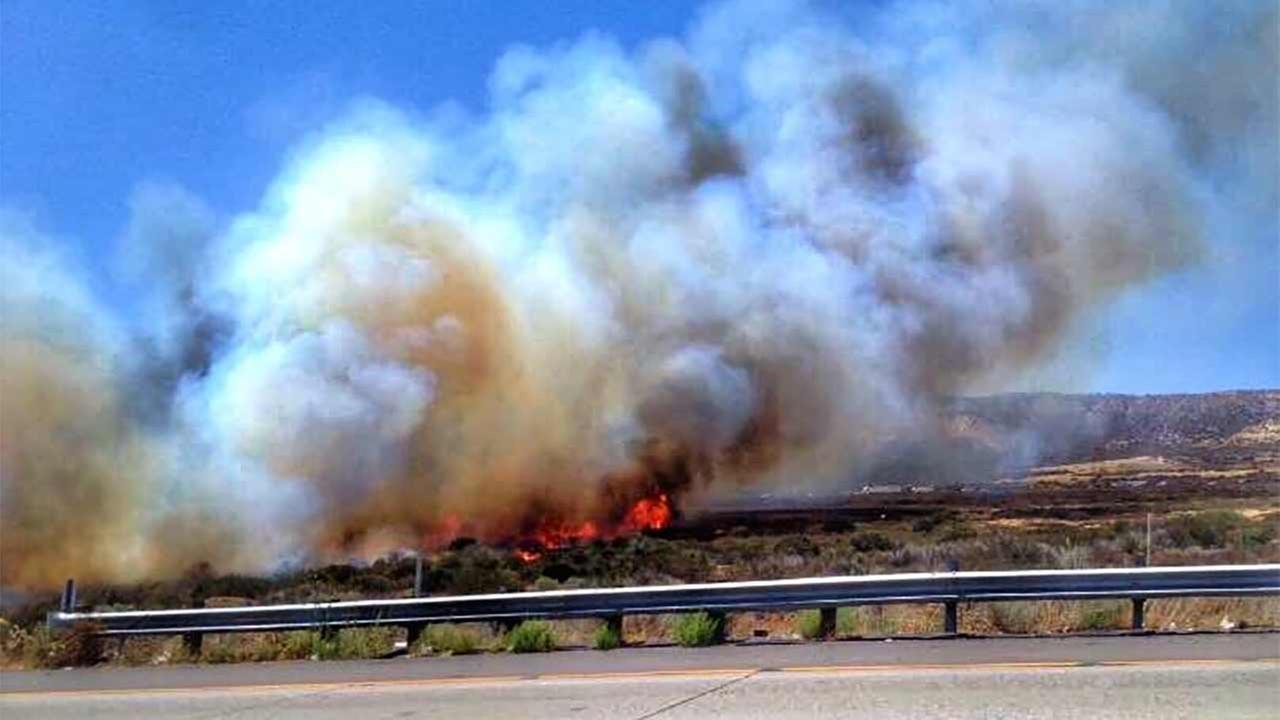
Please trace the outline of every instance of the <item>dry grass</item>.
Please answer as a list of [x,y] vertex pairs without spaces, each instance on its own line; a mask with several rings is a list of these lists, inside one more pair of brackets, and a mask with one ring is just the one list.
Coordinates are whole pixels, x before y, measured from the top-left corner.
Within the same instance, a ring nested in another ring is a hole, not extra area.
[[490,633],[482,633],[473,625],[445,624],[428,625],[416,645],[408,649],[411,655],[439,655],[444,656],[469,654],[486,651],[495,645],[495,641]]
[[959,632],[967,634],[989,635],[996,634],[1054,634],[1128,629],[1130,622],[1130,602],[1122,600],[1102,600],[1074,602],[1059,601],[992,603],[962,606],[959,618]]
[[1146,624],[1148,628],[1160,630],[1209,630],[1263,628],[1280,628],[1280,598],[1185,598],[1149,601],[1146,606]]
[[939,633],[942,629],[942,608],[935,605],[877,605],[851,608],[842,608],[837,612],[836,637],[884,637],[898,635],[926,635]]
[[[1129,630],[1131,623],[1131,603],[1127,600],[1095,600],[965,604],[960,607],[958,632],[971,635],[1045,635]],[[1149,601],[1146,607],[1146,629],[1166,631],[1190,631],[1248,629],[1280,629],[1280,598],[1240,598],[1218,599],[1187,598]],[[837,615],[836,638],[866,638],[933,635],[943,632],[943,613],[940,605],[887,605],[841,608]],[[790,632],[769,634],[773,636],[807,637],[805,626],[813,624],[813,618],[800,614],[775,616],[788,618]]]
[[190,656],[180,637],[165,637],[140,636],[110,640],[107,644],[107,661],[131,666],[177,664],[195,661]]
[[104,660],[104,641],[97,633],[97,627],[89,623],[78,624],[68,632],[56,633],[41,625],[27,629],[0,620],[0,668],[56,668],[94,665]]
[[281,660],[318,660],[376,658],[391,653],[399,633],[397,628],[379,627],[375,628],[346,628],[334,633],[310,631],[208,635],[204,638],[199,656],[191,656],[179,637],[159,638],[143,637],[107,640],[104,655],[107,661],[127,665],[155,665],[200,662],[212,663],[261,662]]

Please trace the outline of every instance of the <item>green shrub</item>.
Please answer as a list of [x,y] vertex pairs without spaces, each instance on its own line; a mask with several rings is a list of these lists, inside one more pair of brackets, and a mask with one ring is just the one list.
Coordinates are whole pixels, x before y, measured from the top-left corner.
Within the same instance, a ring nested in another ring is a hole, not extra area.
[[507,637],[507,646],[510,651],[517,653],[548,652],[555,649],[555,638],[550,622],[539,620],[526,620],[512,630]]
[[850,540],[850,544],[853,549],[860,552],[883,551],[893,550],[895,547],[895,543],[883,534],[875,531],[861,531],[854,534]]
[[[293,657],[298,659],[327,660],[339,658],[338,645],[338,635],[332,632],[308,630],[293,633],[286,639],[282,648],[282,653],[288,653]],[[210,650],[206,646],[205,653],[206,659]]]
[[556,579],[542,575],[535,580],[533,588],[534,591],[553,591],[561,589],[561,583]]
[[900,629],[895,616],[891,613],[886,613],[885,606],[871,606],[842,607],[837,610],[836,630],[837,636],[891,636],[899,633]]
[[672,628],[673,634],[678,644],[685,647],[699,647],[717,644],[723,640],[723,617],[705,612],[698,612],[678,616],[674,622]]
[[1274,540],[1276,535],[1276,526],[1270,521],[1266,521],[1256,525],[1248,526],[1243,529],[1242,540],[1246,548],[1255,548],[1259,546],[1268,544]]
[[345,628],[335,631],[302,631],[287,633],[282,638],[274,637],[269,638],[270,647],[255,647],[251,644],[219,649],[217,645],[205,648],[203,659],[210,662],[232,662],[241,660],[296,659],[331,660],[372,658],[387,654],[394,647],[393,630],[385,627]]
[[1126,603],[1121,601],[1119,602],[1109,602],[1089,603],[1080,608],[1078,627],[1081,629],[1094,631],[1116,629],[1125,627],[1128,618]]
[[802,557],[809,557],[817,555],[820,551],[816,544],[808,537],[804,535],[791,535],[783,538],[775,544],[773,552],[778,555],[798,555]]
[[816,639],[822,637],[821,616],[820,610],[805,610],[797,613],[795,623],[796,630],[800,636],[806,639]]
[[423,633],[415,652],[423,654],[456,655],[472,654],[480,650],[480,640],[475,632],[450,624],[430,625]]
[[1010,533],[1002,533],[982,540],[982,553],[988,567],[1023,568],[1041,568],[1053,562],[1053,547],[1031,538]]
[[393,629],[385,627],[369,627],[367,628],[346,628],[339,631],[332,639],[333,646],[327,649],[329,654],[321,655],[321,659],[361,659],[378,657],[387,654],[394,646]]
[[842,607],[837,610],[836,632],[837,636],[847,636],[857,634],[858,620],[856,612],[866,608]]
[[522,587],[519,577],[508,565],[514,561],[508,554],[477,545],[470,545],[448,560],[442,569],[448,577],[433,581],[431,586],[436,587],[439,582],[446,583],[445,589],[451,594],[458,595],[506,591]]
[[943,510],[930,513],[915,520],[912,526],[912,531],[918,533],[929,533],[936,529],[949,523],[954,524],[959,518],[959,514],[952,510]]
[[598,650],[611,650],[620,647],[621,643],[620,633],[614,625],[606,622],[600,625],[595,632],[593,640],[593,646]]
[[1165,530],[1170,543],[1176,547],[1200,546],[1204,548],[1222,548],[1228,545],[1234,533],[1244,525],[1244,517],[1237,512],[1226,510],[1212,510],[1197,513],[1175,516],[1167,521]]
[[912,531],[917,533],[927,534],[943,523],[944,519],[941,515],[936,513],[924,516],[915,520],[912,525]]
[[970,524],[959,521],[953,521],[946,524],[939,533],[938,542],[958,542],[971,539],[977,537],[978,533]]
[[308,659],[313,655],[318,634],[313,631],[298,631],[286,633],[281,643],[280,658],[293,660]]

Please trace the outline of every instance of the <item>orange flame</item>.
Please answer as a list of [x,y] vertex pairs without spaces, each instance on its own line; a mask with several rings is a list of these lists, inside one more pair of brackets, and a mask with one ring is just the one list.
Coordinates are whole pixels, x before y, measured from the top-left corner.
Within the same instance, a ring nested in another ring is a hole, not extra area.
[[544,548],[555,549],[582,542],[589,542],[600,537],[600,533],[595,521],[585,521],[578,524],[559,521],[557,522],[544,522],[534,533],[534,537]]
[[667,494],[660,493],[654,497],[641,499],[629,509],[620,526],[623,532],[635,532],[661,529],[670,524],[672,517],[672,512]]
[[642,498],[630,507],[620,521],[603,529],[595,522],[590,520],[579,522],[546,519],[531,533],[526,542],[512,551],[515,557],[526,564],[540,559],[546,550],[554,550],[581,543],[587,543],[598,539],[638,533],[643,531],[661,529],[669,525],[673,518],[673,511],[667,493],[660,493],[654,496]]
[[428,548],[436,548],[443,547],[463,533],[463,522],[455,515],[450,514],[443,517],[433,526],[422,533],[422,546]]
[[543,553],[533,550],[518,548],[512,551],[517,559],[524,563],[531,563],[541,558]]

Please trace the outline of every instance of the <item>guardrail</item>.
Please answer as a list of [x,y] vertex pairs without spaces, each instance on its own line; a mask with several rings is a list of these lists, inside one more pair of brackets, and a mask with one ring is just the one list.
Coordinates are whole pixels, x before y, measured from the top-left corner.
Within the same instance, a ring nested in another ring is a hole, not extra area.
[[959,604],[1023,600],[1075,600],[1122,598],[1133,602],[1132,628],[1143,629],[1145,600],[1171,597],[1280,595],[1280,564],[1109,569],[920,573],[513,593],[221,608],[107,612],[75,612],[74,584],[69,581],[61,610],[48,614],[49,627],[66,629],[81,623],[93,623],[98,634],[110,636],[181,634],[198,650],[202,634],[392,625],[406,627],[411,642],[427,624],[439,622],[491,622],[509,624],[531,618],[602,618],[620,627],[622,615],[680,613],[700,610],[720,614],[734,611],[820,609],[823,635],[833,633],[837,606],[902,603],[945,605],[945,634],[956,634]]

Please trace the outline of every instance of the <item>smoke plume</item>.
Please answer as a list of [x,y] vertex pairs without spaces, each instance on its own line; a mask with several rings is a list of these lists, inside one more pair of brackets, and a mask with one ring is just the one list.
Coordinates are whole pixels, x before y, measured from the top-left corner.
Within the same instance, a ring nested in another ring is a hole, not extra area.
[[177,187],[146,186],[136,194],[125,246],[147,295],[138,330],[93,300],[52,241],[15,216],[4,223],[1,455],[4,584],[160,576],[202,559],[226,569],[264,569],[283,559],[375,552],[451,534],[510,538],[547,519],[617,524],[628,504],[661,491],[686,504],[746,483],[836,488],[858,483],[887,444],[930,433],[947,399],[979,385],[988,389],[1055,356],[1066,333],[1130,287],[1197,262],[1209,247],[1213,218],[1234,207],[1275,207],[1276,7],[1268,2],[1212,9],[1221,33],[1203,32],[1196,4],[1072,4],[1053,10],[1016,3],[902,3],[852,19],[805,6],[739,3],[709,8],[684,39],[658,39],[633,50],[597,34],[550,48],[513,47],[496,62],[485,114],[419,113],[367,99],[298,148],[257,208],[224,221]]

